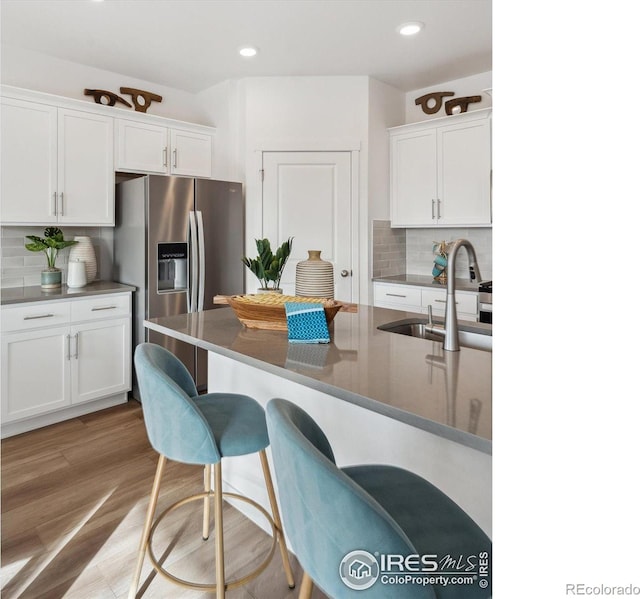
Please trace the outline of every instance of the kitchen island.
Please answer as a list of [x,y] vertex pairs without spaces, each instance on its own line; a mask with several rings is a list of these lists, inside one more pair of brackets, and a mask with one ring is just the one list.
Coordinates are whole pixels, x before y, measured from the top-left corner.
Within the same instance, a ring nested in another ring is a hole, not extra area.
[[[339,466],[357,463],[388,463],[403,467],[429,479],[459,503],[485,531],[490,532],[491,510],[491,352],[463,347],[460,352],[444,352],[441,343],[378,330],[378,325],[417,315],[411,313],[359,305],[357,313],[339,312],[330,327],[331,344],[289,344],[286,332],[248,329],[239,322],[230,307],[145,321],[148,328],[190,343],[209,351],[209,390],[245,393],[254,397],[264,406],[271,397],[283,397],[297,403],[311,414],[325,431],[334,447]],[[258,463],[251,465],[252,455],[226,466],[225,485],[260,498],[262,494]]]

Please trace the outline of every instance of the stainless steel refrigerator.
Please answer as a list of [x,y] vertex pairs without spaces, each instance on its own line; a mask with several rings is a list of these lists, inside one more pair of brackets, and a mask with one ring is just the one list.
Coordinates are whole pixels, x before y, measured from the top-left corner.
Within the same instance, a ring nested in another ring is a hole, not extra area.
[[[241,183],[190,178],[147,175],[116,184],[116,225],[114,235],[114,279],[136,287],[133,304],[133,344],[149,341],[166,347],[182,360],[193,376],[199,389],[205,389],[207,382],[207,352],[191,345],[146,329],[144,319],[214,309],[213,296],[244,293],[244,210]],[[137,386],[134,379],[133,396],[138,397]]]

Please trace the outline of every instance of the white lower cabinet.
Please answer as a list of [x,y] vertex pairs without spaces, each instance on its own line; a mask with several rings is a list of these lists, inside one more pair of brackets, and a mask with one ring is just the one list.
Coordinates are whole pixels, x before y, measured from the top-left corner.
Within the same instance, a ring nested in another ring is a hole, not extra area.
[[[130,293],[117,296],[99,296],[74,300],[53,302],[39,302],[2,307],[2,436],[9,436],[125,401],[131,386],[131,332]],[[63,326],[59,320],[67,320]]]
[[71,404],[68,349],[69,341],[69,326],[42,330],[38,329],[15,333],[7,333],[2,335],[2,423],[29,417],[68,406]]
[[[422,287],[414,285],[393,284],[381,282],[374,282],[374,306],[419,313],[427,313],[430,306],[433,316],[444,317],[445,313],[447,291],[443,288]],[[458,319],[473,321],[478,321],[478,293],[471,291],[462,291],[456,291],[456,306]]]
[[130,389],[131,370],[130,366],[131,344],[131,320],[125,319],[98,321],[75,326],[71,331],[73,353],[70,359],[71,369],[71,403],[81,403]]

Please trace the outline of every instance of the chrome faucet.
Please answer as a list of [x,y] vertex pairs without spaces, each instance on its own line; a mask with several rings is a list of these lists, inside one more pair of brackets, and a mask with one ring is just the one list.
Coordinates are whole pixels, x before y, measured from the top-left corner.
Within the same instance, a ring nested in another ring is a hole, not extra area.
[[455,298],[455,270],[457,253],[460,247],[464,247],[467,253],[469,262],[469,273],[470,281],[480,281],[481,277],[479,268],[477,264],[477,259],[475,251],[471,243],[465,239],[457,239],[450,247],[447,258],[448,264],[447,291],[444,330],[445,328],[444,341],[444,351],[459,351],[458,321]]
[[469,263],[469,275],[470,281],[480,281],[481,277],[474,248],[468,240],[464,239],[459,239],[451,243],[447,258],[447,270],[448,268],[446,302],[444,327],[435,326],[433,322],[431,305],[428,306],[427,331],[444,338],[443,346],[444,350],[455,352],[460,350],[458,328],[458,322],[455,298],[455,266],[457,253],[460,247],[465,247],[468,255]]

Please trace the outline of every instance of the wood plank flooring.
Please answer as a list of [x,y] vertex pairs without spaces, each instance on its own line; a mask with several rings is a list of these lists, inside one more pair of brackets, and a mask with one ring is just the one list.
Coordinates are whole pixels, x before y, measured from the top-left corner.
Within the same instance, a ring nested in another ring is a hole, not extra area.
[[[158,456],[149,445],[139,404],[133,400],[126,404],[3,440],[1,446],[2,503],[1,508],[1,579],[3,599],[126,599]],[[167,518],[154,536],[154,548],[158,557],[168,554],[163,563],[173,575],[205,582],[214,582],[214,542],[201,540],[201,502],[185,505]],[[270,548],[271,537],[225,502],[225,541],[227,578],[244,576]],[[297,589],[288,589],[278,550],[266,571],[247,585],[227,592],[228,599],[296,599],[302,570],[291,555]],[[182,497],[202,491],[202,468],[168,461],[161,488],[158,509],[162,510]],[[138,597],[167,599],[214,597],[213,593],[184,590],[154,573],[147,558],[143,569]],[[327,599],[316,588],[312,599]]]

